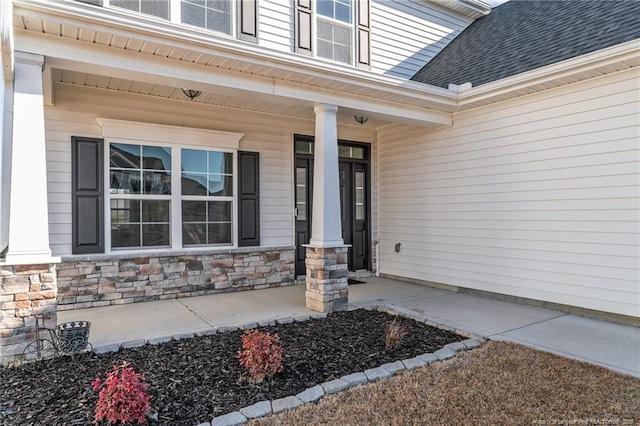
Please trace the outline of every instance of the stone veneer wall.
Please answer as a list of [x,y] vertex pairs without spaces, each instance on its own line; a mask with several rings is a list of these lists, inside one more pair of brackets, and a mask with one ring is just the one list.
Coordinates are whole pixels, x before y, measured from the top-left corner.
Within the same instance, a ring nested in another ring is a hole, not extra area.
[[58,310],[76,309],[194,296],[294,285],[295,278],[294,247],[282,248],[262,248],[232,249],[224,252],[171,255],[102,255],[65,259],[58,267]]
[[22,352],[27,343],[35,339],[35,315],[43,314],[45,327],[55,328],[57,320],[56,309],[57,286],[56,281],[56,265],[48,264],[28,265],[0,266],[0,363],[9,362]]
[[306,308],[319,312],[327,313],[338,311],[344,311],[348,309],[348,247],[334,247],[336,248],[306,246],[306,304]]

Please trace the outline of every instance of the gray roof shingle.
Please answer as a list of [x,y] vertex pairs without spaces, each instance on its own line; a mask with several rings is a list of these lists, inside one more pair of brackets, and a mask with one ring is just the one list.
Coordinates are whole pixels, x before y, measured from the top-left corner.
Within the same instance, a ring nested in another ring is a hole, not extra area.
[[471,82],[474,87],[537,68],[625,42],[640,38],[640,0],[512,0],[493,9],[490,14],[475,21],[434,58],[413,76],[411,80],[447,88],[449,83],[460,84]]

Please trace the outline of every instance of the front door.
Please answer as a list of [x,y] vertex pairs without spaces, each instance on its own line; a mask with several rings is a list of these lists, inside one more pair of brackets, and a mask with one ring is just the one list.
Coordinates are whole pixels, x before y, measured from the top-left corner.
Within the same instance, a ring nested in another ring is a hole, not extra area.
[[[351,245],[348,251],[348,267],[350,271],[369,269],[370,250],[369,225],[369,148],[367,144],[359,144],[340,141],[339,146],[339,185],[340,195],[342,236],[345,244]],[[313,137],[296,136],[295,206],[296,266],[296,276],[306,275],[305,256],[305,249],[302,245],[308,243],[311,235],[312,206],[313,158]]]

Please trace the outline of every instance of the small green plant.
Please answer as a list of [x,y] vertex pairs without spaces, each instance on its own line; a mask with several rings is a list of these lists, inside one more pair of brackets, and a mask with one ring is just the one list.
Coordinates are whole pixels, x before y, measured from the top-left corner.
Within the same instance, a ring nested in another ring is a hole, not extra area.
[[388,324],[386,331],[385,340],[385,346],[387,350],[395,348],[401,341],[408,332],[407,326],[402,325],[395,317],[392,322]]
[[147,422],[150,411],[150,396],[147,391],[147,385],[142,374],[136,373],[129,363],[125,361],[120,365],[114,366],[112,371],[106,373],[106,378],[103,383],[99,377],[92,382],[92,386],[99,394],[94,419],[96,423],[105,420],[110,424],[120,423],[125,424],[136,422],[141,425]]
[[253,382],[258,383],[262,381],[267,377],[271,377],[277,373],[283,370],[282,360],[283,358],[283,350],[278,334],[274,334],[264,333],[257,330],[246,330],[242,337],[242,350],[238,352],[240,360],[240,364],[249,369],[249,374]]

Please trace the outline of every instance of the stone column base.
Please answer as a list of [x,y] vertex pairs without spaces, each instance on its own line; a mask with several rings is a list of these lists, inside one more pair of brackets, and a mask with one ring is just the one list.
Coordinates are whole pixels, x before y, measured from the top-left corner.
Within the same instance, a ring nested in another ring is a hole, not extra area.
[[26,345],[35,338],[35,315],[44,315],[44,326],[48,328],[55,328],[57,322],[56,307],[57,286],[55,264],[42,264],[40,265],[27,265],[5,266],[0,267],[0,364],[5,364],[18,359]]
[[306,307],[311,310],[324,313],[339,311],[346,311],[348,307],[348,273],[347,256],[348,246],[334,247],[320,247],[306,246]]

